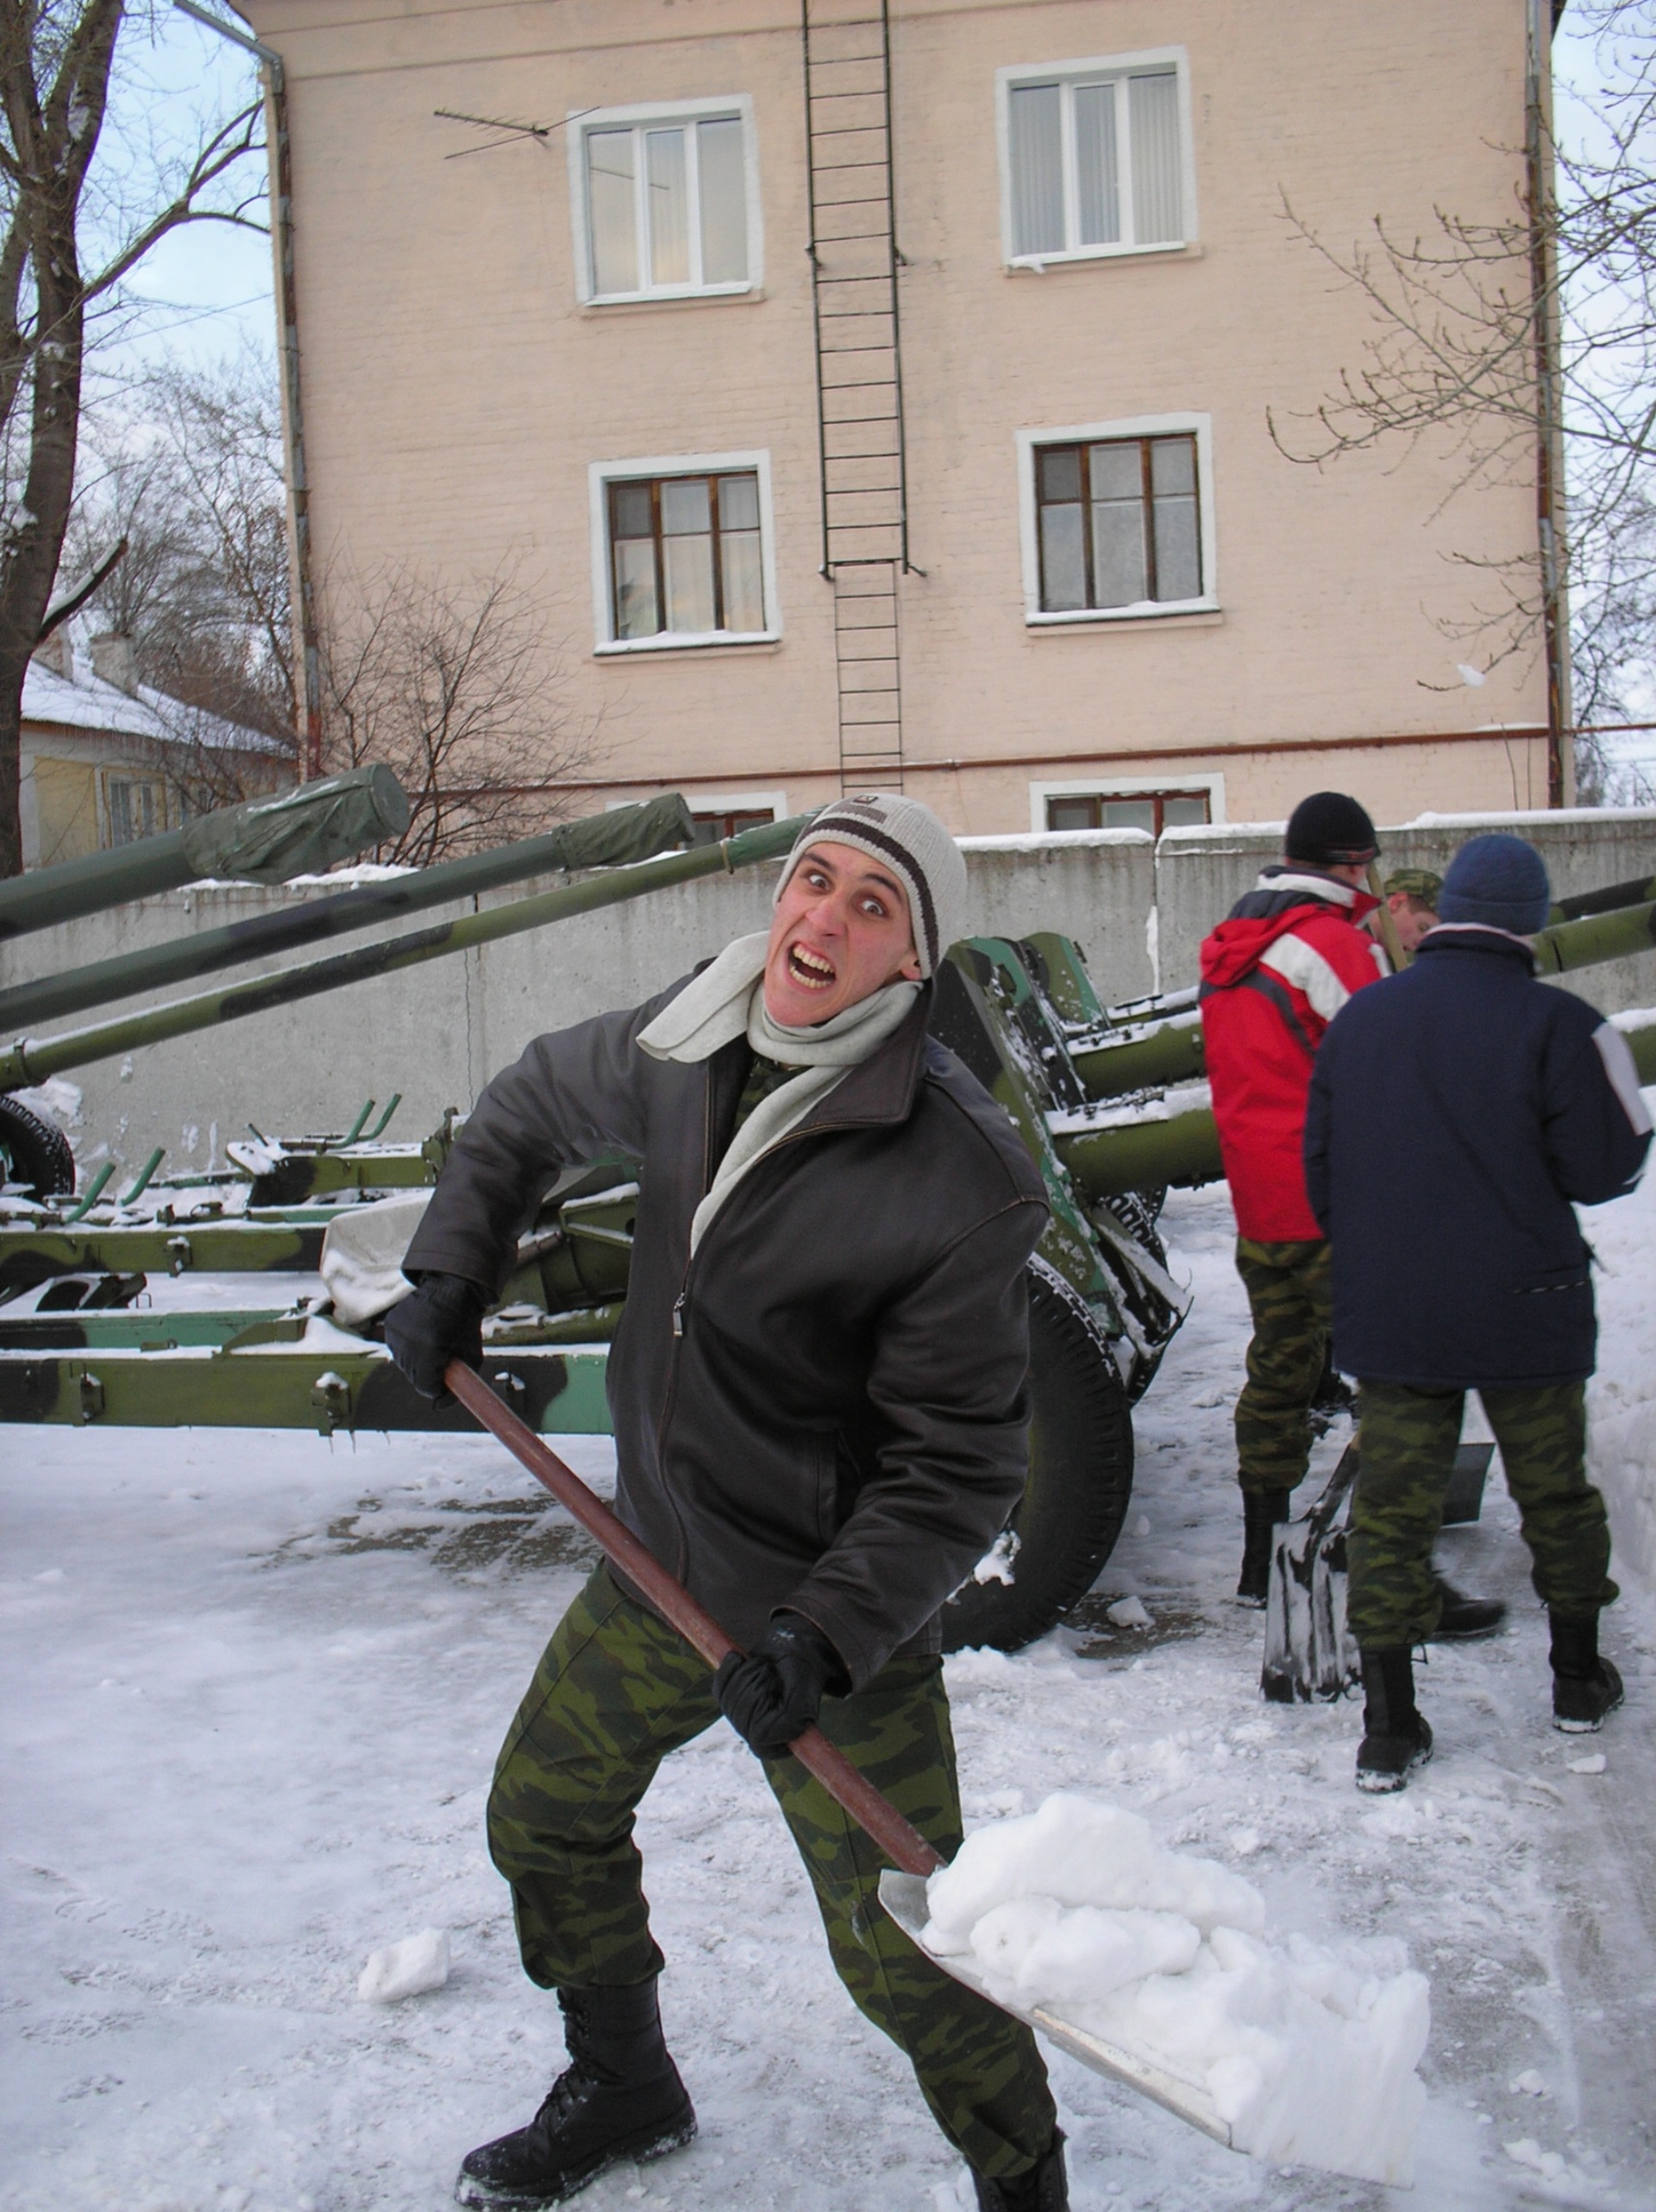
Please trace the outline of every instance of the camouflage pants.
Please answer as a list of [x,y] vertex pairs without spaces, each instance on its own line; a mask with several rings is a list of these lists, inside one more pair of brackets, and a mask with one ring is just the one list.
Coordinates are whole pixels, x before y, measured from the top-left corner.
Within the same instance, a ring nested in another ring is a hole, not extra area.
[[[1359,1388],[1360,1466],[1348,1538],[1348,1623],[1360,1647],[1373,1650],[1419,1642],[1436,1627],[1440,1601],[1430,1559],[1461,1432],[1465,1393],[1363,1382]],[[1584,1476],[1584,1386],[1579,1383],[1521,1388],[1491,1388],[1477,1393],[1500,1449],[1509,1488],[1520,1509],[1535,1590],[1546,1605],[1571,1618],[1592,1614],[1619,1595],[1609,1575],[1610,1541],[1603,1498]]]
[[1324,1239],[1264,1242],[1239,1238],[1235,1262],[1248,1295],[1253,1331],[1246,1357],[1247,1381],[1237,1403],[1234,1418],[1239,1483],[1245,1492],[1292,1491],[1307,1472],[1312,1439],[1308,1412],[1322,1374],[1331,1325],[1330,1248]]
[[[491,1856],[511,1887],[519,1946],[527,1974],[542,1987],[630,1986],[659,1971],[664,1961],[649,1930],[633,1814],[663,1758],[720,1719],[708,1668],[677,1634],[624,1595],[600,1566],[561,1621],[511,1728],[499,1759],[488,1816]],[[881,1854],[822,1788],[791,1756],[763,1765],[811,1877],[836,1969],[858,2008],[908,2056],[938,2126],[971,2165],[994,2178],[1026,2171],[1050,2146],[1057,2114],[1032,2034],[926,1960],[877,1903]],[[894,1658],[865,1692],[824,1702],[820,1726],[945,1858],[962,1842],[951,1730],[938,1658]]]

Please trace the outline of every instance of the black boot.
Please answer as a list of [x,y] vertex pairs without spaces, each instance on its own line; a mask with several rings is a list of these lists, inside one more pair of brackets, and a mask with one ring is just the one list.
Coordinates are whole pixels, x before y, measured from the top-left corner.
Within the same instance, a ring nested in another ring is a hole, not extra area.
[[1362,1676],[1364,1693],[1364,1734],[1358,1754],[1356,1780],[1358,1789],[1371,1793],[1393,1792],[1405,1788],[1408,1773],[1431,1758],[1433,1734],[1414,1704],[1410,1647],[1400,1645],[1361,1652]]
[[570,2062],[528,2126],[474,2150],[463,2161],[455,2191],[460,2203],[505,2211],[558,2203],[579,2192],[610,2166],[628,2159],[643,2161],[688,2144],[697,2133],[693,2108],[663,2041],[655,1978],[634,1987],[559,1990]]
[[1509,1608],[1502,1601],[1471,1597],[1455,1589],[1445,1578],[1433,1573],[1440,1601],[1440,1619],[1428,1640],[1434,1642],[1472,1640],[1496,1633],[1504,1621]]
[[1237,1594],[1238,1601],[1250,1607],[1263,1607],[1266,1602],[1274,1529],[1289,1519],[1291,1493],[1285,1490],[1262,1492],[1243,1490],[1245,1545]]
[[1596,1733],[1607,1715],[1623,1702],[1623,1683],[1616,1668],[1597,1653],[1597,1614],[1571,1619],[1551,1611],[1551,1662],[1553,1672],[1553,1726],[1565,1733]]
[[1032,2170],[1013,2179],[993,2180],[972,2170],[977,2212],[1068,2212],[1070,2201],[1063,2147],[1064,2138],[1061,2131],[1056,2131],[1050,2149]]

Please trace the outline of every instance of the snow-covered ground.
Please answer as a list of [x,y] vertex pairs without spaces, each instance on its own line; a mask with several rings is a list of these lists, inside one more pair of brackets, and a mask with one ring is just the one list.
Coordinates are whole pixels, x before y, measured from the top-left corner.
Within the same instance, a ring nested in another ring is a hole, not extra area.
[[[12,1429],[5,1432],[3,1937],[1,2203],[11,2212],[436,2212],[467,2146],[527,2117],[561,2060],[555,2007],[523,1979],[481,1821],[493,1751],[542,1645],[592,1556],[587,1543],[488,1439]],[[1510,1629],[1491,1644],[1434,1652],[1421,1689],[1440,1755],[1403,1797],[1375,1802],[1352,1787],[1357,1708],[1276,1708],[1258,1695],[1261,1620],[1229,1602],[1239,1540],[1228,1424],[1246,1332],[1224,1190],[1174,1197],[1166,1225],[1197,1301],[1137,1420],[1140,1469],[1128,1531],[1077,1626],[1016,1657],[968,1653],[949,1663],[969,1826],[1076,1790],[1142,1813],[1160,1840],[1245,1870],[1283,1931],[1402,1938],[1433,1985],[1417,2203],[1424,2212],[1483,2212],[1533,2204],[1656,2208],[1656,1841],[1653,1841],[1655,1516],[1656,1381],[1655,1188],[1596,1216],[1606,1369],[1595,1389],[1596,1451],[1635,1576],[1605,1636],[1628,1676],[1628,1708],[1586,1744],[1549,1728],[1544,1625],[1498,1475],[1478,1526],[1445,1536],[1444,1559],[1461,1583],[1512,1601]],[[668,2162],[609,2175],[580,2201],[595,2212],[672,2206],[687,2212],[948,2212],[971,2201],[963,2171],[929,2124],[902,2061],[855,2013],[831,1972],[805,1880],[750,1755],[721,1726],[667,1765],[639,1821],[656,1927],[669,1958],[663,2010],[703,2124],[699,2143]],[[1395,2201],[1383,2189],[1252,2165],[1063,2058],[1054,2059],[1079,2212],[1373,2209]],[[455,1967],[442,1990],[386,2008],[357,1998],[369,1952],[430,1927],[448,1932]],[[1152,1625],[1112,1626],[1108,1602],[1138,1596]],[[603,1476],[607,1442],[574,1439],[568,1456]]]

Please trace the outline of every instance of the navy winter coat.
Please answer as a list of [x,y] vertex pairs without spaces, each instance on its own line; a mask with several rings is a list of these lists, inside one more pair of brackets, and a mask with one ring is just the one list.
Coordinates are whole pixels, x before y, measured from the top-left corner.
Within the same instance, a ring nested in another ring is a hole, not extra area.
[[1335,1363],[1360,1379],[1427,1387],[1533,1386],[1580,1381],[1594,1370],[1596,1325],[1588,1250],[1570,1203],[1599,1204],[1632,1189],[1640,1174],[1652,1130],[1626,1041],[1582,999],[1536,981],[1527,947],[1502,931],[1458,924],[1430,932],[1410,968],[1352,998],[1323,1039],[1314,1073],[1305,1138],[1307,1180],[1314,1211],[1332,1241]]

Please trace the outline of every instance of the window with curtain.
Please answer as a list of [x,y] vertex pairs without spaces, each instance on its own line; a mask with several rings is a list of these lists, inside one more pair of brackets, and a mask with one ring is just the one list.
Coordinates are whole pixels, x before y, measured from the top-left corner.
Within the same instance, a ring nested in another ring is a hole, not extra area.
[[1160,59],[1144,66],[1113,66],[1107,62],[1041,72],[1008,72],[1004,78],[1009,216],[1008,254],[1013,260],[1093,255],[1180,244],[1189,236],[1183,179],[1184,158],[1178,63]]
[[166,828],[166,793],[161,781],[147,778],[110,774],[106,777],[105,788],[110,846],[120,847],[157,834]]
[[670,110],[654,119],[635,120],[626,112],[586,120],[578,135],[577,179],[584,215],[591,297],[597,299],[668,297],[746,289],[751,280],[745,122],[741,112],[693,116]]
[[611,598],[611,637],[618,643],[670,635],[704,638],[764,632],[766,619],[759,483],[756,470],[611,480],[605,488]]
[[1139,829],[1159,837],[1164,829],[1206,824],[1211,817],[1208,790],[1172,790],[1113,794],[1107,791],[1048,795],[1045,803],[1046,827],[1052,830],[1100,829]]
[[1199,600],[1204,591],[1196,435],[1183,433],[1036,446],[1032,454],[1041,611],[1077,612]]

